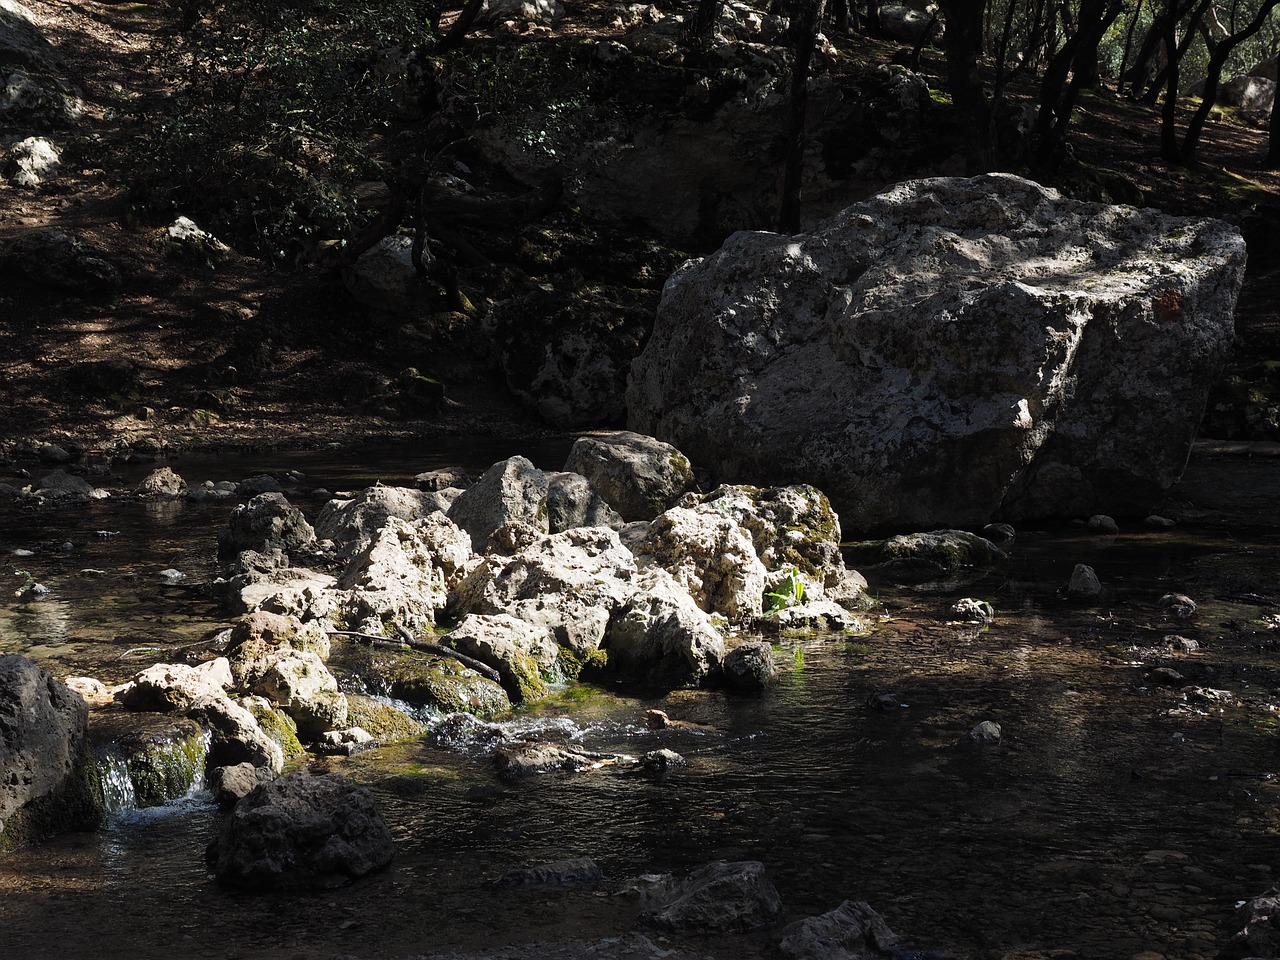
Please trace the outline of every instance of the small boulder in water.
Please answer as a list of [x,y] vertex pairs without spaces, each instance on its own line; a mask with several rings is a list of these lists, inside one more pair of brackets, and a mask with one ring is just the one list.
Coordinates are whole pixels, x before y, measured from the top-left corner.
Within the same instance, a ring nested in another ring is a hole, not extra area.
[[586,856],[530,867],[519,868],[507,872],[496,883],[509,886],[588,885],[597,883],[604,879],[604,873],[595,862]]
[[1186,619],[1192,616],[1196,610],[1196,602],[1184,594],[1176,593],[1170,593],[1161,597],[1158,603],[1159,607],[1165,610],[1173,617],[1179,619]]
[[331,889],[387,866],[396,852],[391,833],[368,791],[339,775],[314,776],[299,771],[257,787],[237,804],[217,837],[206,850],[206,859],[221,885],[254,890],[283,889]]
[[1084,564],[1076,564],[1066,589],[1067,596],[1072,599],[1087,601],[1098,599],[1102,594],[1102,586],[1093,568]]
[[742,692],[757,692],[765,689],[777,680],[777,672],[770,644],[762,641],[751,641],[738,646],[725,657],[723,671],[726,686],[731,690]]
[[703,935],[748,931],[768,926],[776,921],[781,912],[781,899],[774,885],[766,878],[764,865],[757,861],[728,862],[716,861],[697,869],[681,880],[669,879],[651,887],[645,896],[651,905],[644,915],[645,922],[670,933]]

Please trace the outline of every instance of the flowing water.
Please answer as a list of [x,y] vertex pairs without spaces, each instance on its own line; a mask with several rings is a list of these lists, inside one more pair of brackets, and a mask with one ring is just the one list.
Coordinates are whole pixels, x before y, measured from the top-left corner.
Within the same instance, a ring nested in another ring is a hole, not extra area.
[[[682,872],[713,859],[761,859],[791,918],[825,912],[846,899],[866,899],[910,941],[967,958],[1206,958],[1215,956],[1236,928],[1233,905],[1268,888],[1280,866],[1280,759],[1276,750],[1279,634],[1266,618],[1280,613],[1280,519],[1270,513],[1280,486],[1280,461],[1197,458],[1168,510],[1183,521],[1169,532],[1127,523],[1121,536],[1101,537],[1074,526],[1021,530],[1005,568],[974,583],[878,589],[885,617],[866,638],[819,637],[779,642],[780,683],[759,698],[684,690],[666,695],[624,687],[571,689],[510,722],[547,739],[634,756],[663,745],[688,760],[658,779],[624,765],[509,784],[497,781],[479,746],[435,736],[323,764],[368,784],[393,829],[399,853],[389,870],[330,894],[246,896],[222,892],[208,877],[201,856],[219,815],[198,795],[162,808],[124,813],[99,832],[68,837],[0,859],[0,957],[394,957],[439,950],[485,950],[507,943],[615,936],[633,927],[638,908],[614,889],[639,873]],[[107,502],[0,519],[4,548],[34,551],[11,562],[51,588],[47,598],[0,603],[0,652],[24,652],[59,675],[86,673],[119,680],[224,623],[202,589],[216,574],[213,543],[229,507],[183,503],[164,510]],[[599,888],[513,890],[492,882],[512,868],[590,855],[607,875]],[[302,458],[286,465],[333,489],[404,478],[432,463],[338,475],[333,464]],[[1066,603],[1058,594],[1076,562],[1092,563],[1109,592],[1096,607]],[[989,629],[949,622],[949,604],[965,595],[989,600],[999,613]],[[719,955],[769,955],[768,937],[695,943],[695,949]],[[1172,589],[1188,593],[1201,604],[1191,620],[1173,621],[1157,600]],[[1004,729],[997,746],[971,747],[968,730],[988,718]],[[697,726],[650,732],[642,716],[652,706]],[[1197,639],[1201,651],[1175,657],[1162,651],[1165,635]],[[888,691],[903,704],[889,711],[868,708],[868,696]],[[1171,665],[1186,679],[1166,686],[1151,669]],[[533,457],[541,466],[558,467],[563,449]],[[212,479],[248,474],[223,461]],[[170,566],[185,573],[176,586],[159,577]],[[173,466],[198,481],[200,463]]]

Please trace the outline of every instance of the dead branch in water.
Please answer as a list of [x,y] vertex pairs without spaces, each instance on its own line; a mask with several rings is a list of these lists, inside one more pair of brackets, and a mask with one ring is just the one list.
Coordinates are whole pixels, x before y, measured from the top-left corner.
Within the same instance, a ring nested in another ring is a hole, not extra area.
[[502,682],[499,673],[491,667],[473,658],[447,647],[414,639],[402,628],[398,628],[402,636],[401,640],[392,640],[355,631],[337,630],[326,631],[331,636],[343,636],[361,640],[371,645],[397,649],[409,648],[418,651],[454,659],[471,669],[496,682]]

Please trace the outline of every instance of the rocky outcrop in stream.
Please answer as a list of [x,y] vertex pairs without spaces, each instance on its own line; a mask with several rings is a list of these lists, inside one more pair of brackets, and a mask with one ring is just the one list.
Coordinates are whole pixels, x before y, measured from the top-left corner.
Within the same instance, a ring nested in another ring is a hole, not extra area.
[[[433,492],[381,486],[322,507],[314,527],[335,573],[329,580],[270,565],[256,572],[246,558],[274,547],[305,522],[280,494],[263,494],[235,514],[224,541],[247,545],[235,568],[248,571],[232,581],[238,605],[256,611],[242,624],[284,615],[294,631],[355,630],[366,642],[436,633],[440,646],[404,656],[383,647],[372,652],[370,682],[416,704],[493,716],[513,704],[540,699],[550,682],[606,672],[671,685],[720,683],[727,624],[748,624],[788,607],[789,627],[854,628],[864,582],[845,567],[839,553],[840,523],[825,496],[811,486],[768,488],[723,486],[707,494],[690,492],[694,473],[686,457],[669,445],[627,432],[580,439],[562,472],[544,472],[520,456],[494,464],[479,480],[437,506]],[[305,738],[321,730],[286,705]],[[283,703],[277,693],[257,681],[253,689]],[[231,652],[233,666],[243,658],[243,643]]]
[[828,493],[849,528],[979,526],[994,518],[1146,512],[1180,476],[1211,387],[1220,375],[1232,341],[1234,307],[1243,276],[1246,249],[1237,229],[1221,221],[1175,218],[1150,210],[1073,201],[1046,187],[1006,174],[967,179],[940,178],[902,183],[794,237],[746,232],[735,234],[712,256],[685,265],[666,284],[654,333],[633,367],[627,394],[630,427],[668,441],[727,481],[772,483],[811,482]]
[[0,656],[0,850],[69,830],[91,828],[100,822],[102,815],[101,789],[96,780],[96,766],[87,736],[87,708],[83,698],[23,656]]

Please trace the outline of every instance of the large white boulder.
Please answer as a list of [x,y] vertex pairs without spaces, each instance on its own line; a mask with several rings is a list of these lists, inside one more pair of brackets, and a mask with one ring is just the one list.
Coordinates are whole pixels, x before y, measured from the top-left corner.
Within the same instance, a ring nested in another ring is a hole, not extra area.
[[767,571],[756,553],[750,533],[730,516],[699,512],[694,509],[675,507],[653,520],[643,538],[632,546],[641,567],[665,569],[691,596],[703,612],[720,614],[732,621],[741,621],[761,613]]
[[348,621],[359,625],[367,632],[381,634],[383,625],[396,622],[410,629],[429,629],[434,626],[437,612],[444,607],[448,599],[445,571],[437,566],[433,552],[412,523],[390,516],[363,550],[353,557],[336,585],[345,595],[341,602]]
[[719,670],[725,654],[724,638],[707,613],[700,609],[683,586],[663,569],[648,569],[637,576],[635,596],[610,625],[606,642],[610,668],[635,675],[678,684],[698,683]]
[[1221,373],[1233,336],[1233,312],[1243,275],[1246,248],[1237,228],[1218,220],[1173,218],[1157,211],[1068,200],[1053,190],[1009,174],[904,182],[796,236],[741,232],[710,257],[684,265],[666,284],[653,336],[633,366],[627,394],[631,428],[669,441],[724,480],[773,483],[810,482],[826,492],[847,527],[978,525],[998,516],[1124,514],[1146,509],[1178,480],[1211,387]]
[[458,587],[458,597],[464,610],[479,614],[507,614],[549,632],[556,642],[580,658],[600,648],[611,618],[630,598],[635,589],[631,582],[636,573],[635,560],[611,528],[572,528],[557,534],[543,536],[509,560],[495,558],[476,567]]

